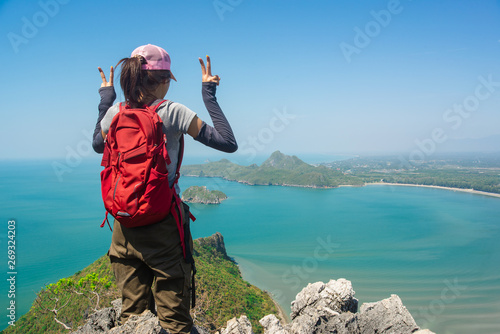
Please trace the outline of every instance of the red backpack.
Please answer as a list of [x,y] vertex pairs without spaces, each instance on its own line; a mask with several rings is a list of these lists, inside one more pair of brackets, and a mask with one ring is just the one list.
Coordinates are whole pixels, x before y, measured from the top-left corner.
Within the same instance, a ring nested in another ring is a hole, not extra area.
[[163,123],[156,111],[163,101],[152,107],[132,108],[127,105],[120,104],[120,111],[113,117],[106,139],[105,147],[101,165],[105,167],[101,174],[101,189],[106,213],[106,217],[101,225],[103,228],[109,213],[124,226],[128,228],[147,225],[159,222],[172,212],[176,220],[180,235],[183,252],[185,257],[184,233],[180,215],[181,209],[181,201],[175,190],[183,155],[183,136],[181,136],[180,151],[175,180],[171,188],[169,185],[167,166],[171,162],[166,147],[166,137],[162,130]]

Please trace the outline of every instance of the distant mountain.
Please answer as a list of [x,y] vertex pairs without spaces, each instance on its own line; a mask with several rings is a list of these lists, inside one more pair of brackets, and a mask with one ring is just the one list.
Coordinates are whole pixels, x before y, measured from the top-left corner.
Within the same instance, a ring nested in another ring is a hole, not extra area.
[[292,170],[300,167],[309,166],[309,165],[301,160],[295,155],[289,156],[284,154],[279,151],[275,151],[267,160],[263,162],[262,167],[271,167],[279,169]]
[[341,185],[364,185],[364,182],[359,178],[344,174],[340,171],[331,169],[324,166],[315,167],[304,162],[295,156],[289,156],[284,154],[279,151],[275,151],[261,166],[255,164],[248,166],[243,166],[235,164],[225,159],[215,162],[211,162],[206,164],[190,165],[181,167],[181,174],[184,175],[204,177],[220,177],[231,181],[235,181],[252,185],[277,185],[322,188],[332,188]]

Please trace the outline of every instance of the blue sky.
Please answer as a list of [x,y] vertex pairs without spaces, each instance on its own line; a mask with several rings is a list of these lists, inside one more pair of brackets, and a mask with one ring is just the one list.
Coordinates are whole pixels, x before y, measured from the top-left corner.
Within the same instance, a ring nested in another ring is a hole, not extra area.
[[[201,74],[197,58],[209,54],[213,63],[213,72],[223,79],[216,95],[234,130],[240,146],[237,156],[251,162],[253,156],[267,154],[278,149],[289,154],[350,154],[404,152],[408,154],[417,151],[427,155],[448,147],[456,140],[477,139],[500,151],[500,0],[400,1],[285,1],[255,0],[103,1],[44,0],[40,1],[4,1],[0,2],[2,80],[0,84],[3,106],[0,128],[1,156],[5,159],[34,158],[64,159],[73,153],[88,159],[98,155],[89,151],[89,135],[95,127],[100,81],[97,66],[108,68],[141,44],[159,44],[171,54],[173,71],[179,82],[172,84],[167,98],[184,104],[196,112],[203,120],[210,121],[201,99]],[[210,156],[210,149],[192,140],[187,140],[188,154]],[[118,99],[124,97],[117,86]]]

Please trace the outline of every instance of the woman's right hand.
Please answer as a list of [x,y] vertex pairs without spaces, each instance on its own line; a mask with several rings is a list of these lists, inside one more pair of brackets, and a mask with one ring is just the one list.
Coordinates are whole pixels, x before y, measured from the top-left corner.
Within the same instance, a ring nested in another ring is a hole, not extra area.
[[207,57],[207,65],[206,69],[205,66],[204,62],[202,58],[198,58],[201,65],[202,73],[202,82],[215,82],[219,86],[220,78],[218,75],[212,76],[211,71],[211,65],[210,58],[207,54],[206,59]]
[[102,80],[101,87],[112,87],[113,85],[114,71],[113,66],[111,66],[110,71],[110,79],[111,80],[107,81],[104,73],[102,69],[99,66],[98,69],[99,70]]

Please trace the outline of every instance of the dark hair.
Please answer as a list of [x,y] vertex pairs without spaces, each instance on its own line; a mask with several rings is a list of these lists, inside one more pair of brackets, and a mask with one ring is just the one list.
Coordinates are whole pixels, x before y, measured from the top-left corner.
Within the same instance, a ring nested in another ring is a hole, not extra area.
[[159,84],[171,79],[171,72],[168,70],[145,70],[141,69],[142,64],[146,64],[145,58],[141,56],[136,56],[129,58],[124,58],[119,61],[115,68],[117,68],[121,63],[120,83],[125,97],[126,103],[132,107],[139,107],[151,102],[156,98],[153,94]]

